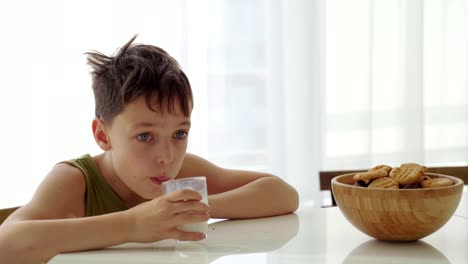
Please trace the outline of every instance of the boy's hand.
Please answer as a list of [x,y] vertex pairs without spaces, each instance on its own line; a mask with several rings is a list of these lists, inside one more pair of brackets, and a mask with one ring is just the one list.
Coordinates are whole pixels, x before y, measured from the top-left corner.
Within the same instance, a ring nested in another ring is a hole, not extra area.
[[147,243],[171,238],[183,241],[197,241],[205,238],[205,234],[196,232],[185,232],[176,228],[181,225],[206,221],[209,219],[209,215],[210,207],[201,201],[202,197],[198,192],[191,190],[182,190],[164,195],[130,209],[126,212],[131,224],[130,228],[129,241],[134,242]]

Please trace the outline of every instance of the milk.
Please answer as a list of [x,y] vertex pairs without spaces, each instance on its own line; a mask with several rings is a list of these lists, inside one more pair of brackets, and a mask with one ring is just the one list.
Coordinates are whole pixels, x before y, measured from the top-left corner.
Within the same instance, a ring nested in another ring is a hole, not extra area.
[[[193,190],[199,192],[202,196],[202,202],[208,205],[208,195],[206,181],[206,177],[202,176],[194,177],[173,180],[162,183],[162,189],[165,194],[173,192],[179,190],[184,189],[188,189]],[[178,229],[188,232],[200,232],[206,235],[208,230],[208,225],[207,221],[200,222],[182,225],[178,226]]]
[[181,225],[177,228],[183,231],[190,232],[200,232],[206,234],[207,234],[208,229],[208,225],[207,221],[202,222],[195,223],[189,224]]
[[[208,228],[208,221],[202,221],[204,222],[199,222],[190,224],[186,224],[178,226],[178,229],[188,232],[200,232],[206,234],[207,234]],[[203,202],[206,204],[208,204],[208,200],[206,196],[207,195],[204,195],[202,201]]]

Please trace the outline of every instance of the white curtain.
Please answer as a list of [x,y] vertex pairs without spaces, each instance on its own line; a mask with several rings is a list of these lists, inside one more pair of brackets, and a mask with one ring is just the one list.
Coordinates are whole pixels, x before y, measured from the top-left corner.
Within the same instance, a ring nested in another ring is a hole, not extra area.
[[[202,104],[203,111],[200,115],[207,123],[203,127],[214,134],[205,133],[204,154],[222,163],[264,169],[276,173],[295,185],[300,191],[303,200],[320,204],[321,197],[318,191],[318,170],[367,168],[383,163],[394,166],[406,162],[418,162],[429,166],[444,165],[464,165],[468,163],[468,85],[466,77],[468,72],[468,5],[467,1],[423,0],[366,0],[260,1],[204,1],[188,6],[188,10],[196,10],[193,21],[204,21],[204,25],[195,25],[187,30],[195,35],[187,41],[190,47],[195,41],[198,52],[188,52],[198,57],[188,63],[190,71],[202,81],[194,87],[205,89],[197,98],[212,98]],[[206,68],[212,69],[214,74],[205,74]],[[214,143],[215,137],[223,137],[222,141]],[[218,147],[219,151],[212,150],[209,146]],[[233,152],[237,145],[241,152]]]
[[318,171],[324,169],[343,169],[366,168],[382,163],[394,165],[405,162],[418,162],[428,165],[464,165],[468,163],[468,2],[461,0],[255,0],[103,1],[24,0],[0,3],[0,20],[3,39],[0,45],[3,55],[0,65],[2,80],[0,147],[0,157],[3,173],[0,188],[0,207],[24,204],[30,198],[38,184],[56,162],[86,153],[95,154],[99,152],[92,138],[90,124],[94,110],[89,77],[83,53],[92,48],[109,54],[137,33],[141,34],[136,41],[160,45],[179,61],[191,80],[195,97],[195,105],[189,151],[205,157],[222,166],[267,171],[283,177],[300,191],[302,201],[321,205],[322,197],[318,189]]
[[366,168],[378,163],[419,162],[428,165],[462,165],[468,163],[468,85],[467,80],[468,66],[468,2],[453,0],[405,1],[349,1],[333,0],[327,2],[326,30],[327,34],[326,71],[326,113],[324,161],[323,168]]

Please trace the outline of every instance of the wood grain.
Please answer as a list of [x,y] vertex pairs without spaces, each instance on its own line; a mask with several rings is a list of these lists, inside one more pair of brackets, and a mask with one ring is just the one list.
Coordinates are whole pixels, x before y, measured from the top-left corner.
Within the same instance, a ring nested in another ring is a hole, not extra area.
[[333,178],[332,183],[332,190],[338,206],[344,215],[356,228],[370,236],[380,240],[391,241],[414,241],[432,234],[440,228],[451,218],[459,203],[463,192],[463,181],[455,177],[432,173],[425,173],[433,177],[441,177],[450,179],[455,185],[440,188],[418,189],[402,189],[396,190],[378,189],[353,186],[353,172]]

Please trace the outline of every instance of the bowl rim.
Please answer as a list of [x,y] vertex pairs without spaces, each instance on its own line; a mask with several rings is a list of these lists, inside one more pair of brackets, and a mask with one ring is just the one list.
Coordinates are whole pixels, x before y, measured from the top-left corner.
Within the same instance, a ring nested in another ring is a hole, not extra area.
[[[344,186],[348,187],[349,188],[354,188],[362,190],[373,190],[373,191],[377,190],[403,192],[427,191],[432,190],[440,190],[454,188],[460,185],[464,185],[464,181],[463,180],[459,178],[454,176],[437,173],[426,172],[425,175],[432,176],[434,176],[446,178],[451,179],[454,184],[450,186],[439,187],[435,188],[426,188],[404,189],[394,189],[372,188],[366,188],[359,186],[352,185],[339,182],[338,183],[338,179],[346,177],[348,177],[355,174],[360,172],[352,172],[354,173],[349,173],[335,176],[331,181],[331,185]],[[364,170],[361,172],[365,172]]]

